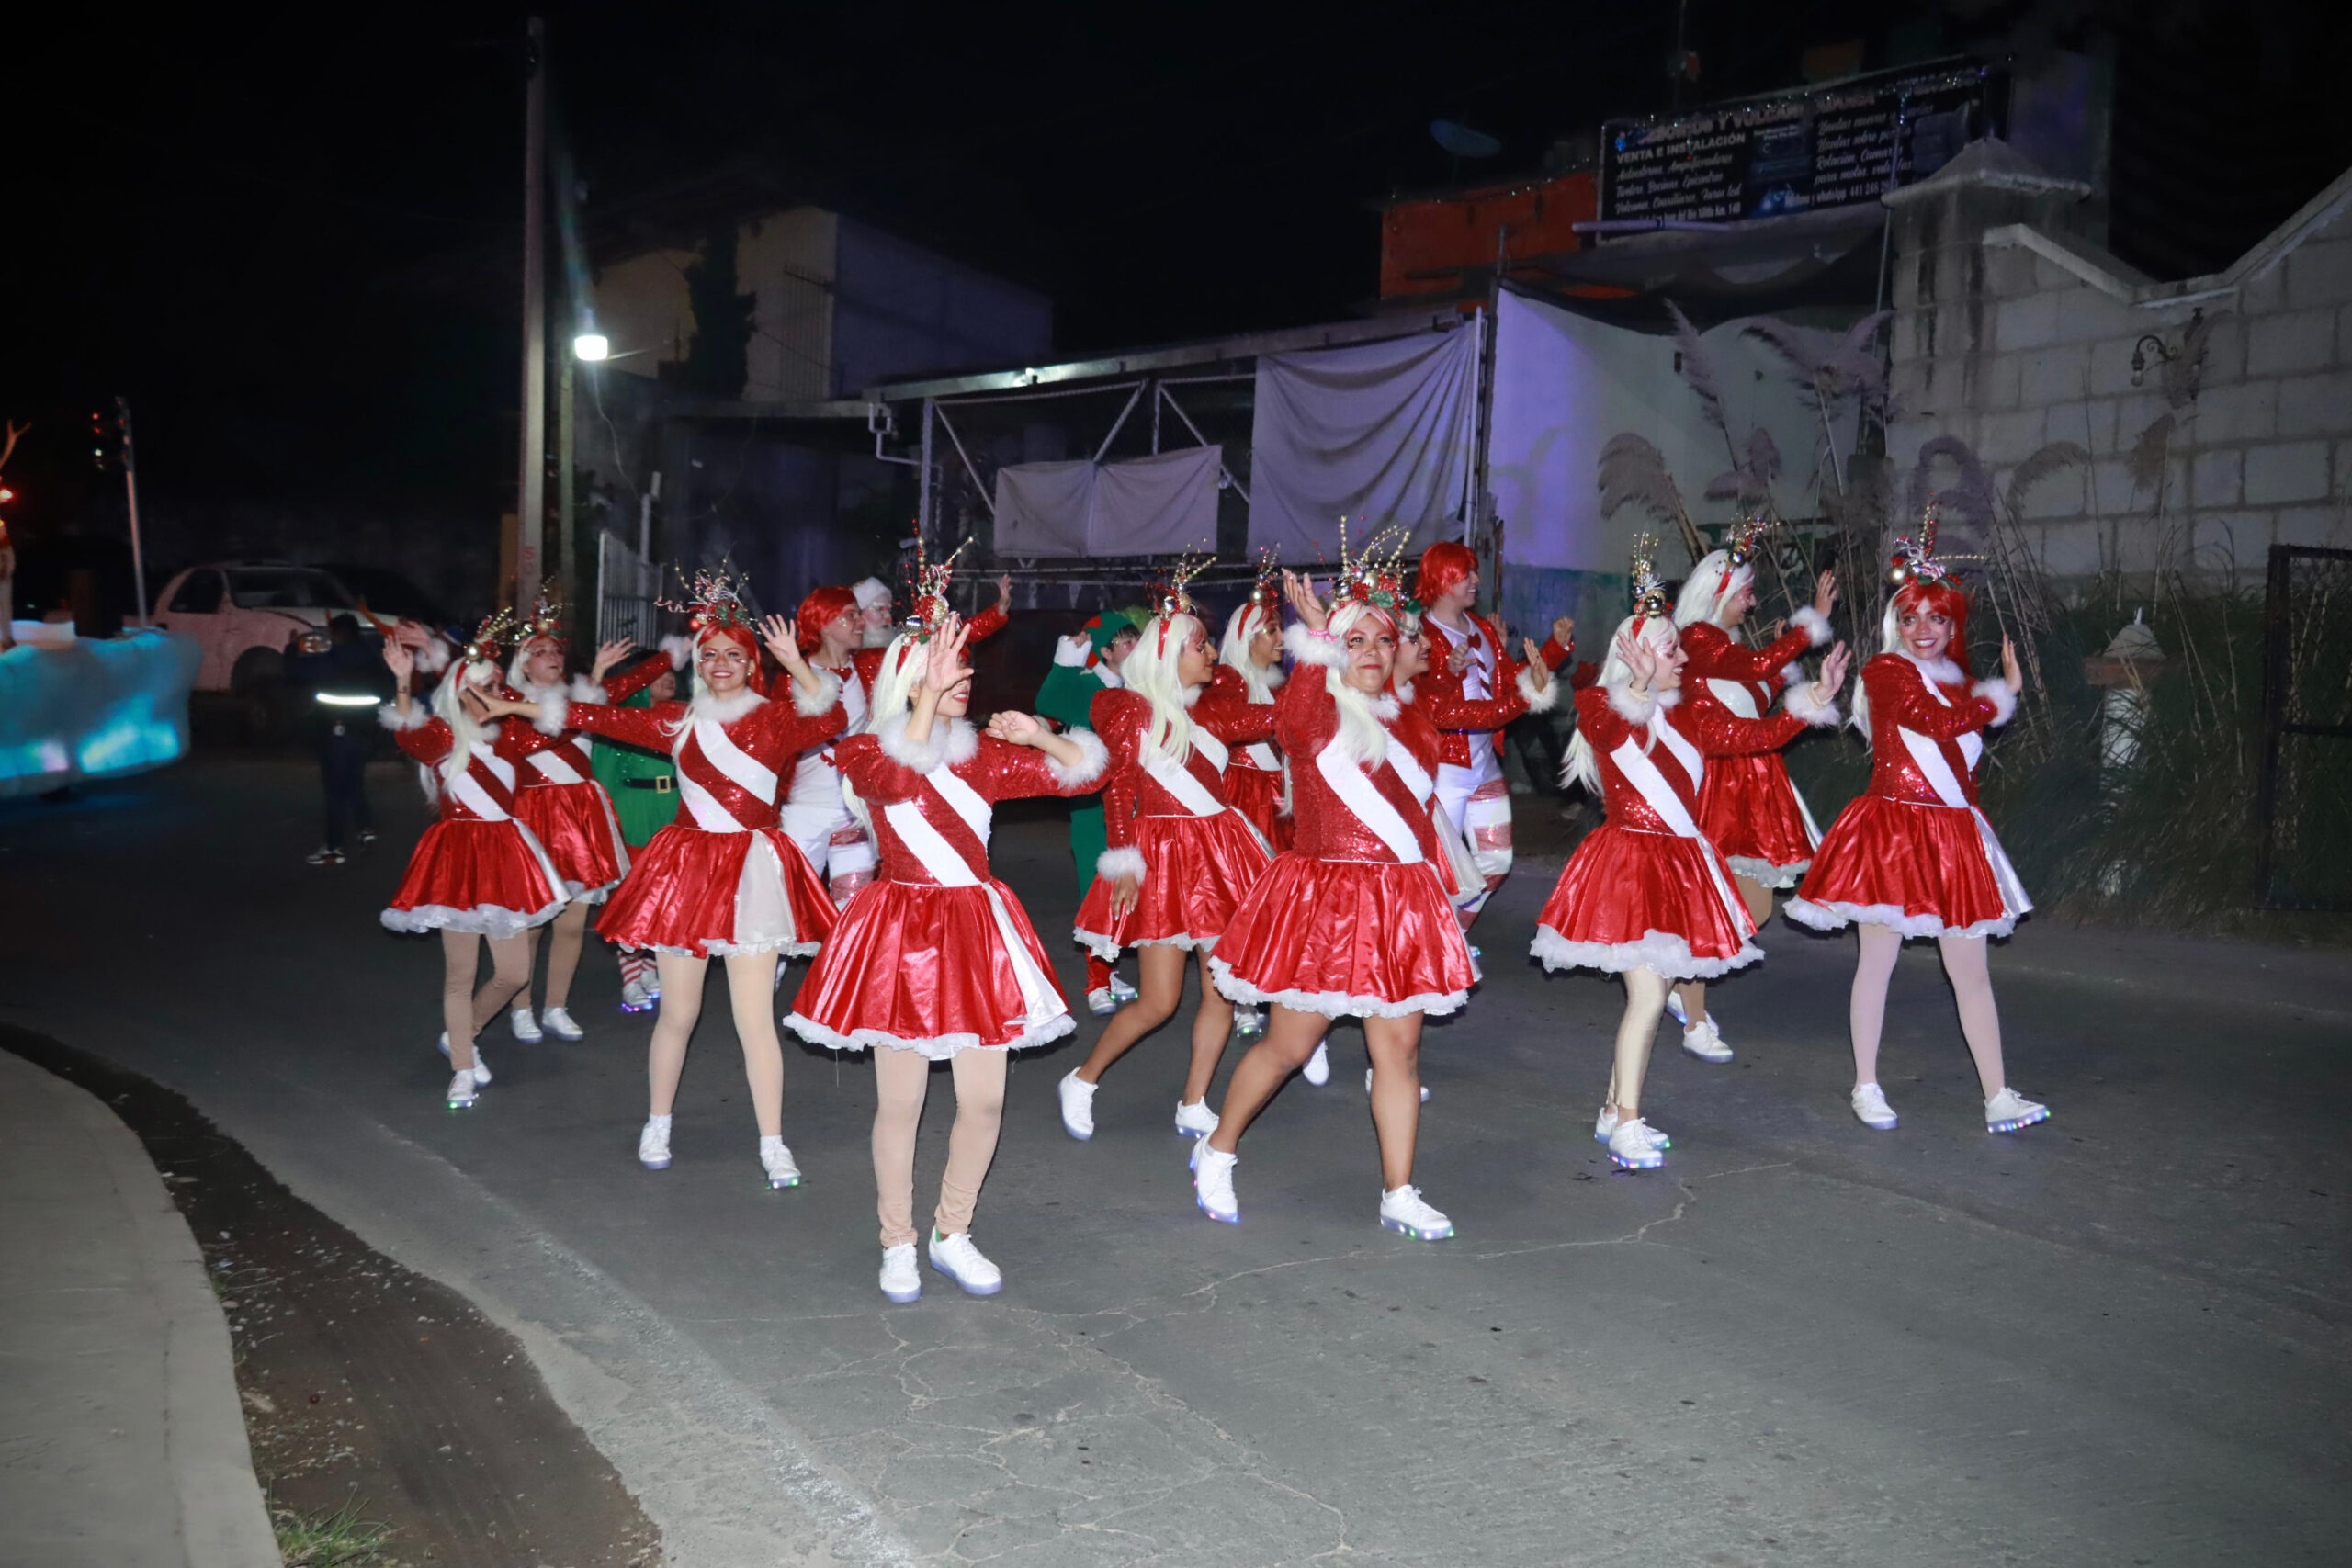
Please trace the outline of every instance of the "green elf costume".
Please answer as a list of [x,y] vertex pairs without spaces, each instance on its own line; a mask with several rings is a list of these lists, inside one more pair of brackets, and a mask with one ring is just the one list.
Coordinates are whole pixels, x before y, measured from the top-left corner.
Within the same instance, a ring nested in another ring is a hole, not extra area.
[[[1069,728],[1091,728],[1091,703],[1097,694],[1122,684],[1108,658],[1113,641],[1122,635],[1136,636],[1136,625],[1125,612],[1107,611],[1086,621],[1078,635],[1063,640],[1057,648],[1054,664],[1041,686],[1035,704],[1035,713]],[[1097,863],[1107,845],[1105,819],[1099,794],[1070,799],[1070,842],[1080,895],[1082,898],[1095,878]],[[1090,953],[1087,959],[1087,989],[1090,1007],[1098,1014],[1110,1012],[1133,995],[1102,960]]]

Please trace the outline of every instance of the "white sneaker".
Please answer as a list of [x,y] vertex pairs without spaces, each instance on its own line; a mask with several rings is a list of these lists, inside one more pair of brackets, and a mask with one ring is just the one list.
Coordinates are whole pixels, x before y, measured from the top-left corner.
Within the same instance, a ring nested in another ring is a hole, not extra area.
[[1327,1042],[1318,1042],[1313,1054],[1302,1068],[1302,1076],[1311,1086],[1321,1087],[1328,1082],[1329,1076],[1329,1066]]
[[968,1232],[943,1237],[934,1227],[928,1245],[929,1260],[933,1268],[955,1280],[967,1293],[978,1296],[991,1296],[1000,1291],[1002,1281],[1001,1270],[977,1247]]
[[2005,1088],[1985,1103],[1985,1118],[1988,1133],[2008,1133],[2047,1120],[2050,1113],[2046,1106],[2026,1100],[2012,1089]]
[[1087,1001],[1091,1011],[1097,1016],[1107,1016],[1116,1011],[1121,1005],[1109,987],[1094,988],[1087,994]]
[[1889,1104],[1880,1086],[1874,1082],[1856,1087],[1851,1092],[1850,1105],[1857,1119],[1873,1130],[1894,1131],[1899,1125],[1899,1119]]
[[447,1105],[451,1109],[469,1109],[476,1103],[480,1081],[474,1072],[469,1069],[459,1069],[453,1076],[447,1091]]
[[1091,1140],[1094,1131],[1092,1107],[1094,1096],[1099,1085],[1088,1084],[1078,1077],[1074,1069],[1057,1083],[1062,1123],[1069,1136],[1080,1141]]
[[796,1187],[801,1183],[802,1175],[789,1150],[779,1138],[773,1140],[762,1138],[760,1160],[772,1190]]
[[1620,1122],[1610,1137],[1609,1145],[1611,1159],[1622,1168],[1635,1170],[1657,1168],[1664,1164],[1663,1145],[1642,1119],[1636,1117]]
[[516,1040],[526,1043],[537,1043],[543,1039],[543,1033],[530,1008],[524,1007],[512,1010],[510,1016],[510,1025]]
[[646,1010],[654,1006],[654,997],[648,984],[642,980],[633,980],[624,985],[621,993],[621,1007],[624,1011],[636,1012]]
[[[492,1081],[492,1076],[477,1041],[474,1050],[475,1064],[471,1070],[479,1085],[486,1085]],[[447,1059],[453,1059],[447,1035],[445,1031],[439,1037],[437,1047],[439,1053]]]
[[1114,972],[1111,977],[1108,987],[1115,1000],[1122,1005],[1137,999],[1139,993],[1136,988],[1125,981]]
[[650,1172],[668,1168],[672,1162],[670,1145],[670,1123],[667,1118],[649,1119],[641,1132],[638,1155],[641,1166]]
[[[1595,1141],[1605,1145],[1609,1143],[1620,1122],[1613,1107],[1604,1104],[1597,1114],[1594,1131]],[[1661,1150],[1672,1147],[1670,1137],[1661,1130],[1652,1126],[1647,1130]]]
[[1683,1003],[1674,989],[1668,988],[1664,1005],[1665,1010],[1679,1024],[1688,1029],[1688,1016]]
[[1204,1100],[1189,1103],[1180,1101],[1175,1113],[1174,1123],[1178,1134],[1194,1137],[1204,1135],[1216,1130],[1220,1121],[1218,1115],[1207,1107]]
[[1733,1059],[1734,1052],[1722,1040],[1714,1021],[1711,1017],[1695,1025],[1686,1026],[1680,1040],[1685,1052],[1703,1061],[1715,1064],[1727,1063]]
[[1266,1026],[1266,1015],[1263,1010],[1256,1007],[1236,1006],[1234,1010],[1234,1029],[1237,1035],[1246,1038],[1262,1033]]
[[1208,1134],[1204,1134],[1196,1144],[1192,1156],[1197,1206],[1213,1220],[1238,1224],[1239,1217],[1234,1186],[1234,1172],[1238,1155],[1223,1154],[1208,1146]]
[[544,1030],[568,1042],[581,1040],[584,1032],[563,1007],[551,1007],[542,1010],[538,1019]]
[[1434,1241],[1451,1238],[1455,1234],[1451,1219],[1424,1201],[1418,1187],[1408,1184],[1394,1190],[1384,1191],[1380,1205],[1380,1223],[1383,1228],[1407,1235],[1424,1241]]
[[[1419,1086],[1419,1102],[1425,1104],[1430,1100],[1430,1089],[1425,1082]],[[1364,1080],[1367,1096],[1372,1092],[1374,1076],[1373,1069],[1367,1067]]]
[[879,1288],[888,1300],[895,1303],[905,1304],[918,1300],[922,1292],[921,1279],[914,1243],[905,1243],[884,1249],[879,1276]]

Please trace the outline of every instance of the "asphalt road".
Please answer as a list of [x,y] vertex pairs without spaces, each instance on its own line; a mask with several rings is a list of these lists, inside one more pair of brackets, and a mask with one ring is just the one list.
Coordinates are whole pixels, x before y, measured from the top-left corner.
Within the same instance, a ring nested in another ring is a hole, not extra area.
[[[1344,1564],[2339,1564],[2352,1558],[2346,1232],[2352,964],[2226,946],[2097,942],[2031,924],[1995,961],[2018,1086],[2055,1108],[2052,1123],[2008,1139],[1985,1135],[1948,996],[1925,949],[1898,972],[1883,1073],[1904,1129],[1874,1135],[1847,1115],[1843,1012],[1851,943],[1771,928],[1767,965],[1718,989],[1731,1066],[1660,1052],[1645,1106],[1677,1140],[1663,1173],[1616,1175],[1589,1136],[1620,994],[1600,979],[1546,978],[1517,958],[1550,874],[1521,871],[1479,925],[1488,980],[1461,1017],[1430,1032],[1420,1183],[1461,1234],[1430,1246],[1381,1232],[1359,1036],[1341,1032],[1329,1088],[1289,1087],[1243,1145],[1240,1227],[1210,1224],[1194,1211],[1171,1111],[1183,1048],[1172,1030],[1147,1043],[1106,1080],[1091,1145],[1060,1134],[1051,1085],[1093,1031],[1014,1069],[1005,1138],[975,1229],[1008,1284],[981,1302],[929,1275],[922,1303],[893,1309],[876,1292],[867,1068],[787,1047],[786,1130],[808,1184],[766,1190],[722,998],[711,996],[679,1106],[673,1170],[636,1168],[646,1021],[619,1015],[610,958],[593,949],[573,1001],[590,1038],[528,1048],[486,1035],[498,1079],[471,1114],[441,1108],[436,950],[375,923],[424,813],[404,770],[374,775],[384,849],[340,873],[308,869],[316,785],[296,762],[212,760],[59,804],[0,807],[0,1014],[148,1074],[186,1094],[313,1203],[520,1333],[556,1393],[641,1499],[674,1563]],[[1049,934],[1072,909],[1058,824],[1001,822],[996,863]],[[935,1190],[950,1100],[940,1078],[926,1125],[918,1207]]]

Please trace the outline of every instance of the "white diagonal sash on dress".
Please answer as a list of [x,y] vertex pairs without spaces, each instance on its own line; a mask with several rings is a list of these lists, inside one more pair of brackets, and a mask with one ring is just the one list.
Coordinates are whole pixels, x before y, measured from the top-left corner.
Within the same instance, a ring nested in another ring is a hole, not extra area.
[[1419,803],[1427,805],[1435,790],[1434,781],[1408,749],[1393,738],[1386,759]]
[[1722,678],[1707,678],[1705,683],[1710,692],[1736,716],[1751,720],[1758,718],[1759,714],[1752,688],[1746,682]]
[[[1026,1027],[1032,1030],[1068,1011],[1058,1001],[1058,992],[1038,966],[992,882],[976,871],[923,815],[916,801],[907,800],[884,807],[884,818],[907,848],[943,887],[979,887],[985,894],[1023,1000]],[[940,782],[954,775],[944,763],[925,779],[959,815],[970,819]],[[960,779],[953,779],[953,786],[970,795],[987,816],[987,804]],[[987,833],[985,825],[976,828],[985,844]]]
[[[1196,817],[1211,817],[1222,813],[1227,807],[1186,767],[1154,750],[1144,759],[1144,771],[1190,813]],[[1197,732],[1193,740],[1196,747],[1205,736]]]
[[515,776],[512,765],[498,756],[488,743],[477,742],[470,748],[467,766],[447,782],[448,791],[472,813],[485,821],[510,821],[511,815],[473,773],[474,766],[481,766],[503,785],[511,796]]
[[583,776],[561,753],[561,747],[536,750],[528,755],[528,761],[545,783],[556,784],[571,784],[583,782]]
[[1753,930],[1743,903],[1737,899],[1723,875],[1714,849],[1703,838],[1688,807],[1650,757],[1629,737],[1609,754],[1612,762],[1673,833],[1679,837],[1698,840],[1705,850],[1705,862],[1713,884],[1725,910],[1731,913],[1736,929]]
[[[1343,805],[1371,831],[1388,847],[1399,863],[1419,863],[1424,859],[1418,835],[1335,738],[1317,752],[1316,766]],[[1389,749],[1392,753],[1401,749],[1401,743],[1392,741]]]
[[[1939,743],[1909,728],[1898,726],[1896,732],[1928,784],[1945,806],[1970,812],[1979,831],[1980,840],[2007,912],[2012,918],[2029,912],[2034,907],[1983,811],[1972,804]],[[1984,746],[1981,734],[1972,731],[1958,739],[1958,745],[1973,772]],[[1920,678],[1938,703],[1948,707],[1952,704],[1923,669]]]

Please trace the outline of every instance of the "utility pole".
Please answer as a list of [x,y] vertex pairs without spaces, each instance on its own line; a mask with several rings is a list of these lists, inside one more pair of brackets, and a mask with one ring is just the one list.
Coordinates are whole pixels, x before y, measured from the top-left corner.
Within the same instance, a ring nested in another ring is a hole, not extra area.
[[522,424],[518,492],[515,604],[526,611],[540,592],[545,515],[546,423],[546,378],[543,175],[546,126],[543,19],[535,16],[528,20],[526,39],[526,110],[524,192],[523,279],[524,328]]
[[593,626],[593,620],[583,623],[580,615],[579,591],[581,583],[577,547],[574,485],[576,356],[568,344],[559,347],[557,357],[556,433],[558,558],[558,596],[569,605],[574,642],[587,651],[594,643],[582,643],[582,626]]
[[141,536],[135,473],[135,457],[130,412],[127,398],[119,395],[116,400],[121,445],[121,457],[126,487],[130,536],[133,559],[134,588],[137,610],[137,625],[146,626],[149,617],[144,575]]

